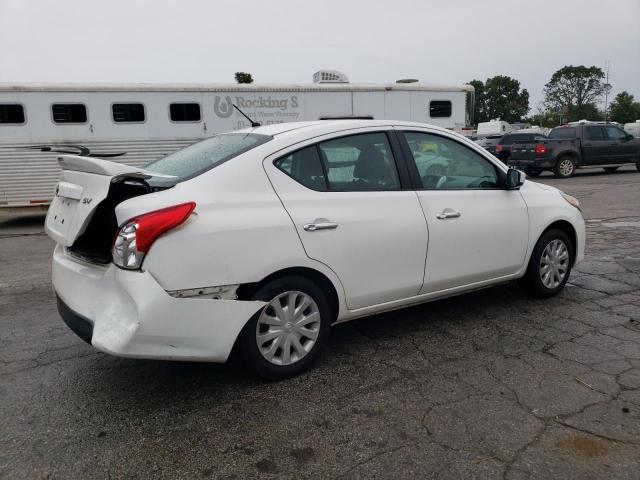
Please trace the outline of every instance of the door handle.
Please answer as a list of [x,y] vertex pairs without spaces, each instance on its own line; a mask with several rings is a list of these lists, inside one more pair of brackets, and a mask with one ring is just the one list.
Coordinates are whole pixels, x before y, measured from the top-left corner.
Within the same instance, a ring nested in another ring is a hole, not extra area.
[[436,218],[440,219],[444,219],[457,218],[461,216],[461,213],[453,210],[451,209],[445,209],[440,214],[436,215]]
[[320,223],[313,223],[305,224],[303,227],[305,231],[314,232],[312,231],[324,230],[328,230],[335,229],[339,226],[338,225],[337,223],[329,222],[324,222]]

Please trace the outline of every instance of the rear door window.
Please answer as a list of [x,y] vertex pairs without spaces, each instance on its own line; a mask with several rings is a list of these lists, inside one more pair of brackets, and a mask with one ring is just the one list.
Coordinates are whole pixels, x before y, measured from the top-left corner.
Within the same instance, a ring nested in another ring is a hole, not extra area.
[[275,166],[300,183],[310,189],[320,191],[327,191],[327,183],[316,144],[311,146],[294,152],[274,162]]
[[605,140],[605,134],[603,128],[598,126],[590,126],[585,128],[586,131],[586,135],[589,140],[596,141],[600,141]]
[[329,190],[340,191],[367,191],[400,190],[400,183],[394,158],[386,134],[382,132],[376,132],[342,137],[319,143],[318,147],[319,153],[326,175]]

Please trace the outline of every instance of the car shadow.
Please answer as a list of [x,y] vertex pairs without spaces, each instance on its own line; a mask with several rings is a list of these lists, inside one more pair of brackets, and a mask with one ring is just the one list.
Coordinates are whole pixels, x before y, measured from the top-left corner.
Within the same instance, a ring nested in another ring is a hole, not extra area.
[[[117,358],[101,354],[96,355],[76,372],[78,376],[77,386],[90,396],[95,408],[115,408],[120,404],[143,411],[161,406],[169,399],[174,404],[181,404],[188,409],[190,404],[196,409],[204,397],[209,405],[250,398],[257,392],[269,391],[274,395],[284,394],[294,386],[307,385],[306,390],[314,392],[313,384],[341,383],[345,361],[354,369],[374,369],[379,367],[370,363],[382,343],[389,345],[390,361],[394,361],[393,356],[403,357],[402,344],[413,341],[414,337],[434,338],[436,342],[452,341],[453,335],[448,331],[483,326],[487,321],[519,309],[530,309],[532,300],[522,294],[515,284],[510,283],[455,297],[418,305],[335,325],[326,350],[312,369],[294,378],[278,382],[269,382],[256,377],[246,369],[235,351],[225,365],[200,362],[155,361]],[[156,399],[165,399],[158,405]]]

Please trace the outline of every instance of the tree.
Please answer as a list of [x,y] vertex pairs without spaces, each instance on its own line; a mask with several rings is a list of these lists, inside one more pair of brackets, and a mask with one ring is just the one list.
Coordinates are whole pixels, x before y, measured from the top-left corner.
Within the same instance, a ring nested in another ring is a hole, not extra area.
[[485,113],[489,120],[491,119],[498,118],[508,122],[519,122],[529,112],[529,92],[525,89],[520,90],[520,81],[507,76],[498,75],[488,79],[485,84]]
[[507,76],[498,75],[487,79],[485,83],[479,80],[473,80],[468,83],[475,87],[475,106],[474,117],[476,122],[485,122],[495,118],[499,118],[508,122],[518,122],[526,115],[529,110],[529,92],[525,89],[521,90],[519,81]]
[[475,90],[475,97],[473,117],[475,123],[483,122],[487,121],[485,111],[485,101],[484,94],[485,96],[484,83],[480,80],[473,80],[468,83],[473,86]]
[[635,101],[634,96],[625,91],[621,91],[616,96],[610,107],[610,119],[623,124],[634,122],[640,118],[640,102]]
[[544,93],[545,97],[544,104],[545,108],[564,117],[569,121],[576,121],[582,119],[596,120],[593,115],[600,115],[596,107],[603,95],[611,87],[604,82],[605,75],[601,68],[594,66],[589,67],[583,66],[565,66],[553,74],[550,80],[545,86]]
[[251,74],[246,72],[236,72],[235,75],[235,79],[237,83],[242,84],[248,84],[253,83],[253,79]]

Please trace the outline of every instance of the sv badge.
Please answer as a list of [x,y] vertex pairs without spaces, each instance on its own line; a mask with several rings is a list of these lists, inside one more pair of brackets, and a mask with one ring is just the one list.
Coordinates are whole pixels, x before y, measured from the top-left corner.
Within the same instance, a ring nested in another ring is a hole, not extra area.
[[92,202],[92,198],[91,198],[86,197],[82,199],[82,203],[85,204],[90,204]]

